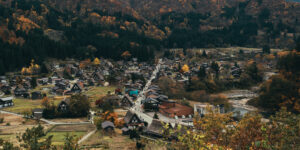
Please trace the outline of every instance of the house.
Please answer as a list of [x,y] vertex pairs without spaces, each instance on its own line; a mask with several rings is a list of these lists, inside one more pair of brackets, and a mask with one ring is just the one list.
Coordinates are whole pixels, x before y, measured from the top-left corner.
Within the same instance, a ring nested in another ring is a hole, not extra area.
[[139,92],[136,88],[135,90],[130,90],[129,93],[130,96],[136,95],[137,96]]
[[164,115],[168,117],[174,118],[178,117],[185,118],[189,116],[189,117],[193,115],[194,114],[193,109],[192,107],[191,109],[191,107],[176,103],[173,101],[169,101],[167,102],[163,102],[159,107],[159,112]]
[[105,97],[104,96],[103,100],[110,103],[111,106],[119,106],[121,101],[121,98],[119,96],[115,95],[109,95]]
[[144,134],[157,138],[161,138],[163,137],[164,129],[165,131],[164,126],[164,125],[161,121],[157,119],[153,119],[152,122],[145,131]]
[[32,92],[31,95],[31,99],[34,100],[38,99],[42,99],[43,97],[42,93],[39,91],[34,91],[36,92]]
[[134,103],[131,97],[127,94],[126,94],[121,101],[121,106],[126,107],[132,107]]
[[45,109],[37,108],[32,110],[32,114],[33,118],[37,119],[41,119],[43,115],[43,110]]
[[71,91],[73,93],[81,93],[83,89],[83,85],[80,81],[80,83],[76,83],[72,86]]
[[142,105],[143,104],[145,110],[149,111],[158,110],[159,109],[158,104],[159,106],[159,101],[155,99],[151,98],[149,98],[149,97],[141,101]]
[[208,111],[213,111],[213,112],[217,111],[219,113],[225,113],[224,106],[225,105],[220,105],[216,106],[208,104],[202,103],[198,103],[200,104],[194,104],[194,112],[195,116],[196,114],[202,117],[206,114],[210,112]]
[[115,124],[110,121],[103,121],[105,122],[101,123],[101,127],[104,131],[109,132],[114,131],[115,126],[113,125]]
[[92,78],[97,82],[103,81],[102,82],[104,81],[104,77],[99,73],[101,72],[95,72],[92,74]]
[[68,112],[69,109],[70,99],[66,99],[62,100],[58,105],[58,109],[57,107],[58,112]]
[[124,127],[120,130],[122,130],[122,134],[125,135],[129,135],[130,134],[130,130],[126,127]]
[[1,87],[1,91],[6,95],[10,95],[11,93],[11,87],[8,85],[2,85]]
[[16,97],[20,97],[29,98],[29,94],[25,88],[23,88],[17,87],[16,89],[15,87],[14,94]]
[[13,97],[6,97],[4,98],[0,98],[0,108],[12,106],[14,105],[13,101]]
[[144,123],[136,114],[129,110],[129,112],[128,110],[124,118],[124,121],[126,125],[129,129],[136,129],[136,128],[144,126]]

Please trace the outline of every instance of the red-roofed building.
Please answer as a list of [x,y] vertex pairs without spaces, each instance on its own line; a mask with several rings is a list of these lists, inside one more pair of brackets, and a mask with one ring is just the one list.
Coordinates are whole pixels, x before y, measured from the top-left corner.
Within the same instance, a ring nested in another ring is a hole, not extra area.
[[159,107],[159,112],[164,115],[169,117],[174,118],[175,116],[180,117],[187,117],[191,115],[193,115],[194,111],[193,113],[193,108],[170,101],[168,102],[163,102]]

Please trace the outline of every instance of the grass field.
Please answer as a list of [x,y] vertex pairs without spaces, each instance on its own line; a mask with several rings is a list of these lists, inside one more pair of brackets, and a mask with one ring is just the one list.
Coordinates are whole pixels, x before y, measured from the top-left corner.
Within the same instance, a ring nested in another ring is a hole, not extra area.
[[45,138],[51,136],[53,136],[52,140],[52,144],[55,145],[63,145],[64,143],[65,136],[68,134],[71,135],[75,136],[75,139],[79,139],[87,133],[82,131],[78,132],[79,131],[73,132],[54,132],[50,131],[52,132],[48,132]]
[[[15,98],[17,99],[13,99],[14,105],[15,106],[3,108],[3,110],[11,112],[19,113],[23,113],[22,112],[37,108],[42,108],[41,101],[43,100],[35,100],[25,99]],[[54,104],[56,104],[56,105],[62,100],[54,100]]]
[[93,107],[94,102],[98,99],[106,95],[109,91],[113,93],[116,88],[115,86],[108,86],[106,87],[93,87],[89,88],[89,90],[84,92],[84,95],[85,93],[88,97],[89,95],[90,101]]
[[120,129],[115,129],[115,133],[112,135],[107,135],[101,131],[99,131],[94,134],[81,144],[84,145],[101,145],[111,150],[120,150],[120,149],[124,150],[135,149],[135,145],[136,143],[127,136],[123,136]]

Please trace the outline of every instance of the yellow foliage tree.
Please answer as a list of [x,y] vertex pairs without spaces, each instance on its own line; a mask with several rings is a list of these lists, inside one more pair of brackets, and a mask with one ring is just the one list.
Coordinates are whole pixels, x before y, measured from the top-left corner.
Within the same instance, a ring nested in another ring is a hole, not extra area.
[[28,68],[24,67],[21,69],[21,73],[24,75],[25,74],[37,74],[40,70],[40,66],[39,65],[34,63],[34,59],[32,59],[29,67]]
[[184,72],[189,72],[189,66],[185,64],[185,66],[184,64],[181,70]]
[[100,62],[99,58],[96,57],[93,62],[94,65],[100,65],[101,62]]

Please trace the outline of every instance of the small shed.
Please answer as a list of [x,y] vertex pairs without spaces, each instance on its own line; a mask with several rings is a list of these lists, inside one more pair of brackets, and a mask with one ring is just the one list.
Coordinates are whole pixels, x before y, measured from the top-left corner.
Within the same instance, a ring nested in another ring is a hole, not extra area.
[[103,121],[105,122],[101,123],[101,126],[104,131],[113,131],[115,127],[114,125],[115,124],[110,121]]
[[43,114],[43,110],[45,109],[37,108],[32,110],[32,114],[33,118],[37,119],[41,119]]
[[42,93],[39,91],[34,91],[36,92],[32,92],[31,95],[31,99],[34,100],[38,99],[42,99],[43,97]]

